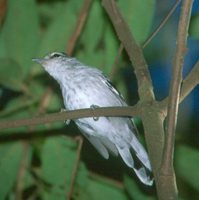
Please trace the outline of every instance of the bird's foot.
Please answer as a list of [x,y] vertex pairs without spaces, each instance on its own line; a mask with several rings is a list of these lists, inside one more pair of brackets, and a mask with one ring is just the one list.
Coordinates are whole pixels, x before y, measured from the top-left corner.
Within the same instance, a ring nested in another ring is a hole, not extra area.
[[[93,104],[89,107],[94,110],[96,108],[100,108],[98,107],[100,106],[96,105]],[[94,122],[95,121],[98,121],[99,119],[99,117],[93,117]]]
[[[69,125],[71,120],[69,119],[68,119],[63,122],[67,125]],[[64,112],[68,110],[65,110],[67,109],[61,108],[60,112]]]

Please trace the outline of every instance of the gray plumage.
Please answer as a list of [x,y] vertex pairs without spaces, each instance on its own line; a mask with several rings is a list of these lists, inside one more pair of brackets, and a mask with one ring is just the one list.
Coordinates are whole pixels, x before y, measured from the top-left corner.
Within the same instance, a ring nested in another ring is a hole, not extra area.
[[[86,66],[74,58],[69,57],[62,53],[54,52],[40,59],[32,59],[41,64],[48,73],[59,83],[62,93],[65,106],[67,110],[71,110],[94,107],[127,106],[124,100],[114,87],[113,88],[108,79],[104,76],[100,70]],[[108,159],[110,153],[116,156],[120,155],[128,167],[132,168],[143,183],[147,185],[152,185],[153,181],[148,174],[151,170],[150,162],[147,153],[135,135],[136,130],[130,118],[122,117],[100,117],[96,120],[93,118],[84,118],[75,120],[75,122],[82,133],[94,146],[104,158]],[[135,167],[133,156],[136,156],[140,162],[141,166],[138,168]],[[136,155],[131,155],[133,151]]]

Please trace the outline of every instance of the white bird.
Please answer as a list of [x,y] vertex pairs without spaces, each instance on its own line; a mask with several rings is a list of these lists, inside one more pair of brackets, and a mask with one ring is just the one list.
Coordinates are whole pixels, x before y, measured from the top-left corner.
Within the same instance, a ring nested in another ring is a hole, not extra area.
[[[90,67],[78,61],[77,59],[69,57],[63,53],[54,52],[42,58],[32,60],[40,63],[49,74],[59,83],[62,93],[64,104],[67,110],[72,110],[86,108],[121,106],[127,106],[127,104],[115,88],[111,85],[109,80],[105,77],[101,71],[95,68]],[[120,155],[127,166],[133,169],[138,177],[145,185],[153,185],[153,180],[150,176],[151,168],[150,162],[147,154],[144,148],[136,136],[136,129],[130,118],[126,117],[100,117],[96,119],[91,117],[89,118],[83,118],[74,120],[78,127],[82,133],[106,160],[109,158],[109,153],[110,153],[116,156]],[[133,156],[136,156],[140,162],[140,167],[136,168]],[[134,155],[131,153],[134,152]]]

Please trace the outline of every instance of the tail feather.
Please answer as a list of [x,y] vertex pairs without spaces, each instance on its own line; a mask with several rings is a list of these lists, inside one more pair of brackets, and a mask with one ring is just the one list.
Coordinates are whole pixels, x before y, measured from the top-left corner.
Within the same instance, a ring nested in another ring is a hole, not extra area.
[[145,168],[143,167],[141,167],[141,168],[137,170],[137,169],[134,168],[134,170],[136,174],[141,181],[142,182],[147,185],[152,186],[153,184],[153,180],[148,174],[147,176],[147,172]]
[[134,138],[132,139],[130,144],[133,150],[134,150],[137,157],[146,168],[151,171],[151,166],[148,155],[146,151],[142,145],[138,140],[136,137],[132,137]]
[[[147,171],[148,167],[146,167],[144,163],[139,169],[136,169],[133,158],[129,149],[128,146],[123,148],[121,148],[117,146],[119,153],[126,164],[127,166],[133,169],[140,180],[142,182],[147,185],[151,186],[153,183],[153,179],[148,175]],[[142,163],[142,159],[139,158],[139,159]]]
[[133,168],[134,168],[134,161],[128,148],[124,147],[125,148],[121,148],[117,146],[119,153],[122,158],[128,167]]

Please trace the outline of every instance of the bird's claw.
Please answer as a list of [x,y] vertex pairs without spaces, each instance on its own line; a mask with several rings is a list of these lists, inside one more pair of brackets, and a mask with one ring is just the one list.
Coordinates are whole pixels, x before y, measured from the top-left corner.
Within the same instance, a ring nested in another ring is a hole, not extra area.
[[[65,120],[64,119],[64,123],[67,125],[69,125],[71,120],[69,119]],[[61,108],[60,112],[64,112],[68,110],[65,110],[67,109]]]
[[[96,105],[93,104],[89,107],[94,110],[96,108],[100,108],[98,107],[100,106]],[[95,121],[98,121],[99,119],[99,117],[93,117],[94,122]]]

